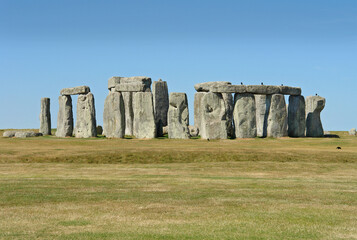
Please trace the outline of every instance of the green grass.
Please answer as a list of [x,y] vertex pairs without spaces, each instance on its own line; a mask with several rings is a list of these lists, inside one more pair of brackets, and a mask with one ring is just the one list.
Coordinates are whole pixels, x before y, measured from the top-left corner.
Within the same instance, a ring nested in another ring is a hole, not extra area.
[[[222,141],[156,139],[152,140],[124,139],[62,139],[51,136],[26,139],[10,139],[0,138],[0,239],[357,239],[357,138],[349,136],[344,132],[339,132],[341,138],[263,139],[226,140]],[[336,150],[337,145],[343,150]]]

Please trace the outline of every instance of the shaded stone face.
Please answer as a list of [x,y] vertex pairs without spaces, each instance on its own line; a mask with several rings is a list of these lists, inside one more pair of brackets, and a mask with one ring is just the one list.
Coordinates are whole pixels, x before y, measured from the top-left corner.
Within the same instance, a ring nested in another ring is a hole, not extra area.
[[324,135],[323,127],[321,122],[320,115],[321,111],[324,109],[326,100],[322,97],[318,96],[310,96],[306,98],[306,136],[309,137],[323,137]]
[[90,92],[90,88],[87,86],[79,86],[77,87],[69,88],[65,88],[60,91],[60,94],[63,95],[71,95],[86,94]]
[[133,99],[134,119],[133,128],[134,136],[139,139],[144,138],[156,138],[156,127],[154,114],[153,99],[151,92],[138,92],[134,94]]
[[233,117],[234,115],[235,133],[237,138],[253,138],[257,136],[256,119],[256,108],[255,99],[253,94],[246,93],[244,94],[235,94],[235,103]]
[[57,127],[56,136],[59,137],[67,137],[72,136],[73,132],[73,117],[72,104],[72,100],[71,96],[59,96],[59,110],[57,120]]
[[132,136],[134,135],[133,128],[134,119],[133,100],[133,95],[136,93],[130,92],[123,92],[121,93],[123,98],[125,111],[125,135]]
[[271,101],[271,95],[255,95],[256,111],[256,118],[257,136],[260,137],[267,137],[267,131],[268,119]]
[[228,137],[234,138],[235,137],[235,133],[234,129],[233,120],[234,100],[233,97],[231,93],[222,93],[222,96],[225,104],[226,112],[226,118],[225,116],[227,123],[227,133]]
[[77,107],[77,115],[76,119],[75,136],[77,138],[86,138],[95,137],[97,136],[96,129],[96,117],[95,108],[94,97],[92,93],[89,93],[85,95],[80,95],[78,96]]
[[[208,94],[205,92],[196,92],[194,96],[194,126],[198,128],[201,133],[202,129],[201,122],[202,114],[202,99],[205,94]],[[199,134],[202,135],[202,133]]]
[[106,99],[105,99],[103,115],[103,126],[105,130],[105,136],[108,138],[123,138],[125,133],[125,116],[124,101],[121,93],[117,92],[110,92]]
[[44,135],[51,135],[51,123],[50,104],[50,98],[42,98],[41,100],[41,104],[40,121],[40,127],[39,132],[43,134]]
[[303,96],[291,96],[289,97],[288,116],[288,135],[291,137],[304,137],[305,135],[306,124],[305,117],[305,100]]
[[273,94],[271,97],[271,101],[268,119],[267,132],[267,136],[270,137],[282,137],[287,136],[287,112],[285,100],[284,95],[280,94]]
[[209,82],[201,83],[194,85],[195,90],[198,92],[208,92],[212,91],[212,89],[219,87],[223,87],[231,84],[230,82],[220,81],[217,81],[213,82]]
[[202,117],[201,118],[201,129],[200,130],[201,138],[206,139],[227,139],[228,135],[227,112],[226,105],[224,100],[222,94],[209,92],[203,96],[201,106]]
[[168,136],[169,138],[180,139],[188,139],[190,136],[188,125],[189,125],[189,115],[187,97],[185,93],[170,93],[169,101],[168,120]]
[[167,118],[169,106],[169,98],[168,91],[167,82],[160,79],[159,81],[155,81],[153,84],[152,88],[153,98],[155,117],[155,121],[157,126],[158,136],[162,136],[163,135],[163,131],[162,127],[167,126]]

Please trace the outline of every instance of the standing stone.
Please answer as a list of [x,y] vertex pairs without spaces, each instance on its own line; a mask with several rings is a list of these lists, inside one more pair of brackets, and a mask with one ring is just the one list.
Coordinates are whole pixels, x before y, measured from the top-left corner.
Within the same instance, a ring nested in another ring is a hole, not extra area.
[[235,103],[233,117],[234,115],[235,133],[237,138],[253,138],[257,136],[256,117],[256,106],[254,94],[244,93],[246,94],[235,94]]
[[189,118],[188,103],[186,93],[170,93],[169,101],[168,122],[168,136],[169,138],[180,139],[186,139],[190,138],[189,127],[188,129],[189,122]]
[[305,133],[306,126],[305,115],[305,100],[303,96],[295,96],[291,95],[290,97],[289,95],[288,116],[288,135],[291,137],[304,137]]
[[40,127],[39,132],[43,134],[44,135],[51,135],[51,123],[50,104],[50,98],[41,98],[41,103],[40,122]]
[[233,121],[234,100],[231,93],[222,93],[222,96],[225,104],[226,112],[227,129],[227,133],[228,137],[234,138],[235,136]]
[[280,94],[273,94],[271,97],[271,101],[268,119],[267,132],[267,136],[270,137],[282,137],[287,136],[287,112],[285,100],[284,95]]
[[224,100],[222,94],[209,92],[203,96],[201,106],[202,116],[201,121],[201,125],[202,131],[200,130],[201,134],[201,138],[206,139],[227,139],[228,133],[227,112],[226,105]]
[[169,98],[168,91],[167,82],[160,79],[158,80],[160,81],[155,81],[152,86],[153,98],[155,116],[155,120],[157,128],[157,133],[158,137],[163,135],[163,131],[162,127],[167,126],[167,116],[169,105]]
[[84,138],[95,137],[97,136],[96,129],[96,117],[95,108],[94,97],[93,95],[90,91],[88,94],[84,95],[78,95],[77,108],[76,124],[75,131],[75,137],[78,138]]
[[134,135],[133,128],[134,117],[133,102],[133,95],[136,93],[130,92],[122,92],[123,100],[124,100],[125,116],[125,135],[133,136]]
[[255,95],[256,109],[256,116],[257,136],[260,137],[267,137],[267,131],[268,119],[271,101],[271,95]]
[[59,110],[57,120],[57,127],[56,136],[59,137],[65,137],[72,136],[73,132],[73,119],[72,104],[72,100],[71,96],[67,95],[63,95],[65,96],[59,96]]
[[194,126],[198,128],[201,136],[202,136],[202,130],[203,130],[201,125],[202,111],[202,99],[205,94],[208,94],[205,92],[196,92],[194,96]]
[[349,132],[349,135],[354,136],[356,136],[356,131],[357,133],[356,128],[352,128]]
[[326,100],[322,97],[318,96],[310,96],[306,98],[306,136],[309,137],[323,137],[324,135],[323,127],[321,122],[320,115],[321,111],[324,109]]
[[134,118],[133,131],[135,137],[140,139],[143,138],[156,138],[156,127],[154,113],[153,101],[153,97],[151,92],[139,92],[134,94],[133,100]]
[[121,93],[117,92],[110,92],[105,101],[103,115],[103,126],[105,130],[105,136],[108,138],[123,138],[125,133],[125,114],[124,103],[123,98]]

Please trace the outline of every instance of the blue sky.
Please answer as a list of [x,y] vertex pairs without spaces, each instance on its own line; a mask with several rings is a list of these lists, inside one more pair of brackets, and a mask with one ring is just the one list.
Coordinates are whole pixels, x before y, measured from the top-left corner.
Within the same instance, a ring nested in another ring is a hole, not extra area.
[[95,97],[98,124],[102,124],[103,105],[107,93],[107,80],[112,76],[148,76],[155,80],[161,78],[168,82],[169,92],[187,92],[190,105],[190,120],[193,125],[193,108],[194,84],[207,81],[229,81],[233,83],[287,85],[301,87],[305,96],[317,94],[327,98],[326,106],[322,114],[322,119],[325,130],[347,130],[357,126],[356,92],[357,88],[357,0],[304,0],[294,1],[280,0],[214,1],[206,0],[174,1],[154,0],[109,1],[80,0],[72,1],[31,0],[0,0],[0,109],[2,113],[0,119],[0,128],[39,128],[40,97],[51,97],[52,126],[56,128],[59,91],[63,88],[84,85],[90,86]]

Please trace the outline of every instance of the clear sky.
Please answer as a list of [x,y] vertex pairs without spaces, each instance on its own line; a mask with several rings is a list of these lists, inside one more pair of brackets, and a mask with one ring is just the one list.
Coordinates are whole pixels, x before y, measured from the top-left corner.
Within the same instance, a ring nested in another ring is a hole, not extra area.
[[[318,94],[327,100],[322,119],[325,130],[348,130],[353,127],[357,128],[357,0],[351,0],[226,0],[182,0],[178,1],[160,0],[95,1],[91,0],[0,0],[0,128],[39,128],[40,97],[51,97],[52,127],[56,128],[59,92],[62,88],[89,85],[95,97],[98,124],[102,124],[103,105],[107,93],[107,80],[112,76],[149,76],[153,81],[161,78],[168,82],[169,92],[187,92],[190,105],[190,120],[193,125],[193,108],[194,84],[209,81],[231,81],[232,83],[286,85],[301,87],[305,96]],[[74,108],[78,98],[74,97]]]

